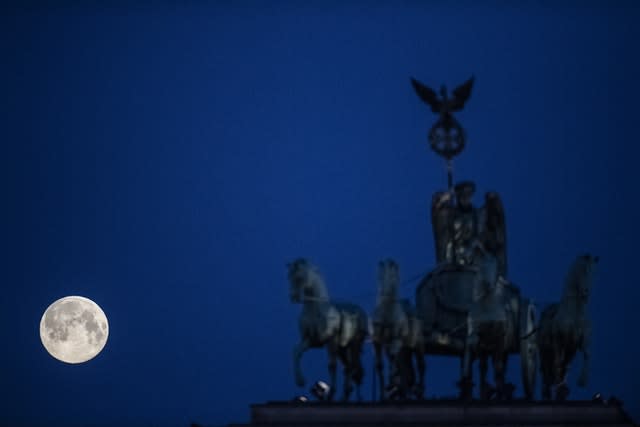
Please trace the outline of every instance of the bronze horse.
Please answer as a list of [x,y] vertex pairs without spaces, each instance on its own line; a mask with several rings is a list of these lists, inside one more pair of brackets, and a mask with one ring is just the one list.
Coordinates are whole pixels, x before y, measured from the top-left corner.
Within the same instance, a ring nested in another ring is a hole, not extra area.
[[305,259],[301,258],[287,265],[290,285],[290,296],[293,303],[302,303],[303,307],[299,320],[300,341],[293,350],[294,371],[296,384],[301,387],[305,385],[305,380],[301,372],[300,361],[303,354],[309,348],[327,347],[329,359],[330,386],[328,399],[332,400],[335,392],[337,359],[342,362],[344,369],[344,377],[343,400],[348,400],[353,389],[352,382],[356,384],[357,398],[361,400],[360,387],[364,375],[364,371],[361,361],[361,355],[364,342],[368,335],[368,319],[364,310],[357,305],[345,303],[335,303],[330,300],[323,279],[315,266]]
[[[409,301],[398,299],[399,275],[399,267],[392,258],[378,262],[378,292],[377,303],[372,320],[372,340],[375,352],[376,366],[380,388],[380,400],[391,398],[405,399],[413,395],[419,399],[423,397],[424,391],[424,376],[425,372],[424,345],[420,323]],[[389,391],[385,388],[383,352],[387,356],[390,366],[390,371]],[[414,370],[414,356],[417,369],[417,376]]]
[[[511,385],[505,382],[507,363],[510,350],[517,346],[518,322],[517,313],[513,310],[509,302],[506,286],[508,282],[501,277],[493,282],[482,280],[483,276],[495,278],[495,274],[479,275],[474,292],[474,300],[467,317],[467,338],[463,363],[463,378],[461,382],[463,393],[462,397],[467,399],[471,398],[471,367],[473,360],[479,360],[480,380],[480,399],[487,400],[495,396],[497,400],[510,399],[513,390]],[[492,361],[494,374],[495,387],[491,386],[486,379],[488,368],[489,357]],[[491,260],[486,263],[491,267]]]
[[583,355],[583,366],[578,382],[578,387],[585,387],[588,381],[591,330],[590,321],[586,309],[591,290],[594,267],[599,262],[599,257],[586,254],[576,258],[570,268],[566,277],[562,298],[560,302],[551,305],[543,310],[539,324],[538,343],[543,384],[542,395],[543,399],[551,399],[552,387],[555,387],[556,400],[564,400],[568,396],[569,390],[566,381],[568,367],[579,350]]

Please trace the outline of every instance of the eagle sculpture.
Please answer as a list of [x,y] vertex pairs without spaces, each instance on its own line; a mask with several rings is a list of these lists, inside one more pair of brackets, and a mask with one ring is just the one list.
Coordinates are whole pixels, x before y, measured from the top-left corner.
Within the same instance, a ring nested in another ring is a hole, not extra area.
[[473,85],[474,80],[474,75],[464,83],[453,90],[451,99],[448,96],[446,86],[442,84],[440,91],[440,99],[435,91],[413,78],[411,78],[411,82],[418,96],[427,104],[431,107],[432,112],[440,114],[444,116],[449,115],[453,112],[461,111],[464,106],[465,102],[469,99]]
[[465,138],[463,129],[453,116],[452,113],[462,110],[466,102],[470,96],[474,81],[474,75],[464,83],[453,90],[451,98],[448,94],[446,86],[442,85],[439,97],[434,90],[421,83],[412,77],[411,82],[414,89],[420,99],[430,106],[432,112],[439,114],[439,118],[430,131],[429,138],[432,149],[445,158],[450,159],[457,155],[463,150],[465,143]]

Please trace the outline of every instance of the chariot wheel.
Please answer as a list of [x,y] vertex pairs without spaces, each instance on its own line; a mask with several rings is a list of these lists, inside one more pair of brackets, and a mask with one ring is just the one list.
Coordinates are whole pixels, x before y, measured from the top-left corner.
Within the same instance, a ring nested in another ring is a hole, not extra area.
[[526,398],[530,400],[534,397],[538,360],[537,337],[536,325],[537,315],[535,306],[531,300],[522,298],[520,306],[520,324],[519,333],[522,382]]

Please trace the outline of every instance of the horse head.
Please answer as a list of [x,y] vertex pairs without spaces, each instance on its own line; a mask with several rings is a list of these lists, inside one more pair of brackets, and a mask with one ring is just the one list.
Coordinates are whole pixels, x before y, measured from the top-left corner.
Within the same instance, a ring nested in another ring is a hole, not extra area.
[[399,265],[391,258],[385,260],[381,260],[378,265],[378,298],[379,302],[390,302],[396,299],[398,287],[399,287]]
[[593,281],[593,274],[595,269],[595,265],[599,262],[599,257],[589,254],[585,254],[577,257],[569,270],[568,274],[565,281],[565,297],[574,298],[580,303],[585,304],[588,302]]
[[288,274],[288,278],[290,285],[289,293],[291,301],[295,303],[305,302],[305,297],[327,298],[326,291],[316,266],[304,258],[299,258],[287,264]]

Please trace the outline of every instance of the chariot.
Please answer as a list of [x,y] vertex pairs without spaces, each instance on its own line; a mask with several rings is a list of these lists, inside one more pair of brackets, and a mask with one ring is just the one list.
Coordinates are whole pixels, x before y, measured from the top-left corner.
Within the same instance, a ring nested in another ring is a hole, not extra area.
[[506,317],[505,351],[507,355],[511,354],[520,355],[521,375],[525,396],[530,399],[534,395],[537,363],[536,328],[536,308],[531,300],[521,295],[520,289],[515,285],[501,278],[495,288],[495,300],[491,302],[504,310],[474,310],[477,304],[476,291],[481,273],[477,267],[446,264],[427,274],[419,284],[416,291],[416,313],[421,322],[424,338],[425,354],[430,355],[459,356],[463,362],[468,343],[470,316],[484,316],[495,317],[497,312]]

